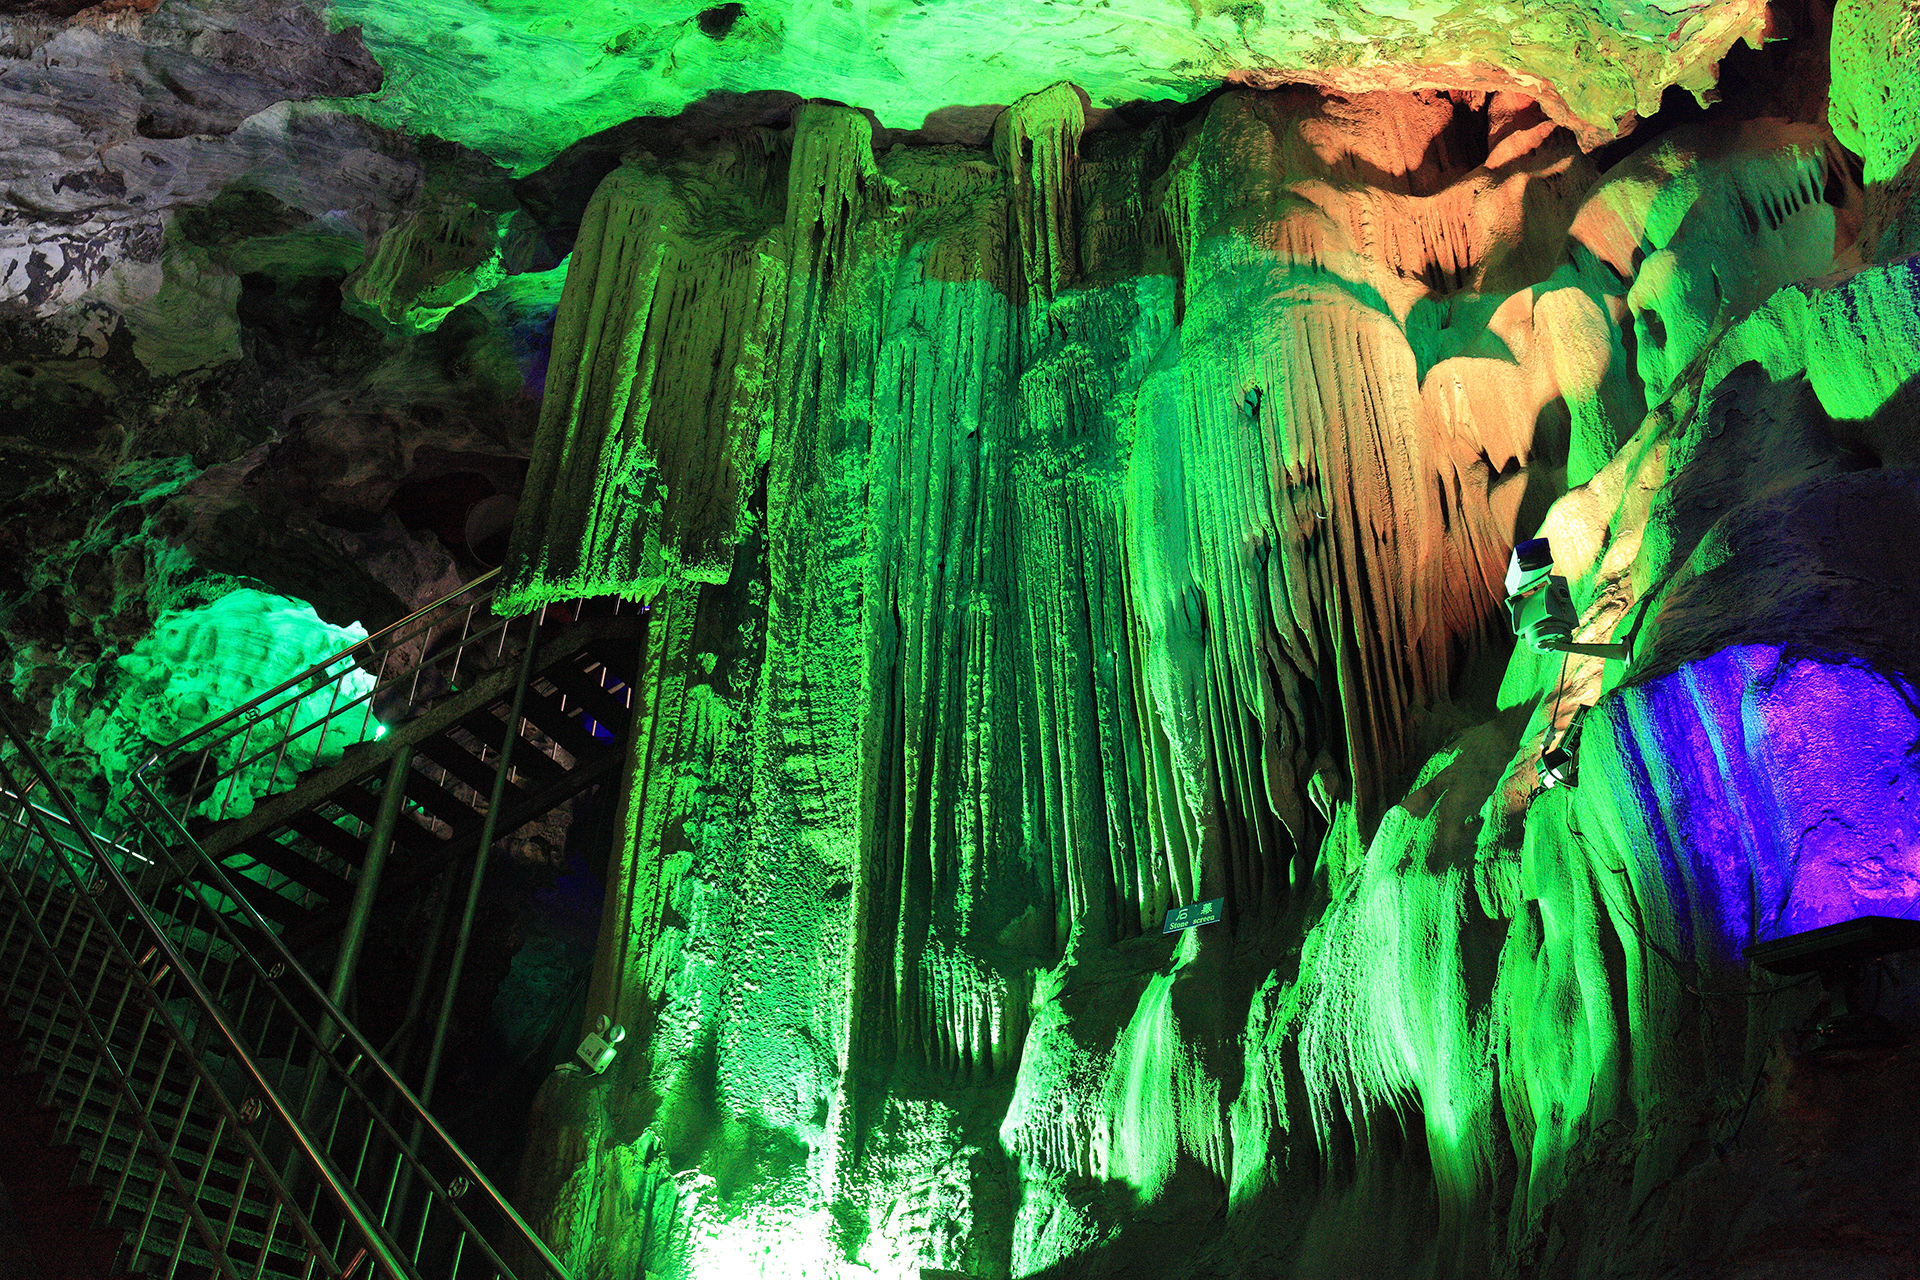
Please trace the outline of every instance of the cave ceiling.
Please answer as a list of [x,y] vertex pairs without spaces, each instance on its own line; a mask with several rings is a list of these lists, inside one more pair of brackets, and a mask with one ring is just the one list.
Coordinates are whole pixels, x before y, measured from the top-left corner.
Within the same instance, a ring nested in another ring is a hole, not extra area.
[[872,111],[884,128],[921,131],[939,139],[975,135],[998,107],[1064,78],[1083,88],[1096,110],[1144,100],[1189,100],[1224,83],[1312,82],[1348,91],[1384,88],[1516,90],[1541,100],[1550,115],[1592,145],[1655,109],[1668,86],[1710,91],[1715,66],[1736,41],[1763,39],[1768,8],[1754,0],[1499,3],[1488,0],[822,0],[751,0],[743,4],[418,0],[403,5],[342,0],[331,9],[334,24],[357,24],[388,78],[365,110],[371,118],[460,141],[524,173],[580,137],[641,115],[675,115],[695,105],[766,90],[836,100]]

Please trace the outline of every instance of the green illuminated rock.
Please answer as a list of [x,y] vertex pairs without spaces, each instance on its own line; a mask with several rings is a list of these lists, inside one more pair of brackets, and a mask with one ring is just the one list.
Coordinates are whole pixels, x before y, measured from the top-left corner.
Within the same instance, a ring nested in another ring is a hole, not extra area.
[[[80,723],[54,723],[52,738],[82,742],[97,756],[110,790],[118,795],[130,790],[126,780],[156,746],[169,744],[366,637],[364,627],[335,627],[321,621],[306,603],[243,587],[199,608],[164,612],[149,635],[116,661],[106,681],[111,694]],[[318,691],[227,741],[217,754],[217,769],[237,769],[231,784],[208,797],[196,811],[203,816],[244,817],[258,796],[286,788],[303,770],[338,760],[348,747],[381,731],[379,723],[361,715],[326,732],[301,732],[324,718],[335,701],[348,702],[372,690],[373,676],[356,670],[335,687]],[[284,736],[286,752],[261,752]]]
[[[1792,62],[1779,47],[1743,55],[1722,109],[1636,147],[1596,151],[1674,84],[1705,91],[1729,47],[1789,23],[1741,0],[1681,8],[1043,4],[540,6],[504,0],[380,8],[345,0],[388,76],[361,121],[208,82],[217,49],[152,74],[120,29],[25,36],[14,118],[58,136],[57,164],[15,152],[15,193],[65,220],[0,235],[14,301],[60,342],[0,368],[25,479],[0,584],[17,700],[50,716],[63,772],[117,786],[147,740],[178,735],[357,635],[319,621],[359,616],[355,561],[413,604],[479,570],[465,517],[477,495],[519,502],[501,612],[612,594],[649,606],[637,732],[613,807],[608,891],[584,1013],[629,1029],[606,1076],[553,1075],[536,1105],[519,1197],[581,1278],[1427,1277],[1903,1273],[1920,1136],[1898,1059],[1810,1065],[1795,1037],[1821,996],[1748,970],[1746,943],[1860,911],[1908,912],[1920,887],[1916,380],[1920,378],[1910,6],[1848,2],[1834,20],[1835,86],[1753,83]],[[1500,596],[1510,546],[1548,536],[1589,640],[1631,642],[1629,662],[1512,651]],[[530,179],[515,186],[389,124],[481,146]],[[369,87],[343,29],[326,56],[342,94]],[[244,779],[236,809],[347,743]],[[1169,937],[1168,909],[1215,898],[1224,918]],[[168,2],[168,55],[212,19]],[[1575,785],[1546,786],[1542,756],[1558,746]]]
[[389,322],[413,330],[433,330],[455,308],[501,283],[504,273],[499,264],[499,238],[506,215],[479,208],[470,201],[441,199],[385,232],[371,258],[343,286],[348,297],[372,310]]
[[356,23],[387,75],[380,98],[361,107],[375,118],[458,140],[526,172],[580,137],[642,115],[668,115],[731,94],[775,90],[860,104],[893,129],[941,128],[942,110],[1012,102],[1070,74],[1100,109],[1138,99],[1194,98],[1222,83],[1316,83],[1341,91],[1460,89],[1527,93],[1590,144],[1613,136],[1624,120],[1653,115],[1668,85],[1708,91],[1718,62],[1739,39],[1760,40],[1765,7],[1734,0],[1677,9],[1639,3],[1601,8],[1570,2],[1523,6],[1498,14],[1425,0],[1394,6],[1311,6],[1154,0],[1073,0],[1057,4],[948,0],[902,5],[755,0],[739,5],[582,3],[558,11],[534,0],[430,0],[401,8],[341,0],[330,9],[336,23]]
[[[1314,1093],[1252,1105],[1222,1083],[1247,1010],[1194,1002],[1234,972],[1234,931],[1299,918],[1364,871],[1362,838],[1398,844],[1390,806],[1428,748],[1487,702],[1490,684],[1456,704],[1455,682],[1498,661],[1491,599],[1522,508],[1557,494],[1570,440],[1545,407],[1565,395],[1604,439],[1626,438],[1639,412],[1613,330],[1627,285],[1596,264],[1561,272],[1560,246],[1592,175],[1564,132],[1522,104],[1501,104],[1487,166],[1435,163],[1458,108],[1444,96],[1331,100],[1309,92],[1227,95],[1177,148],[1161,133],[1084,136],[1082,100],[1064,85],[1016,102],[994,129],[992,152],[870,151],[868,121],[843,107],[807,106],[788,137],[734,140],[672,165],[635,156],[594,197],[560,305],[540,456],[517,531],[513,608],[591,590],[656,596],[657,699],[640,747],[591,1008],[635,1029],[609,1092],[556,1084],[530,1176],[560,1242],[584,1269],[608,1265],[640,1225],[596,1226],[634,1153],[571,1162],[577,1133],[640,1132],[667,1163],[722,1179],[683,1184],[667,1226],[651,1192],[645,1233],[675,1232],[688,1275],[750,1264],[797,1277],[849,1266],[1026,1274],[1070,1259],[1125,1230],[1128,1205],[1164,1196],[1194,1168],[1257,1199],[1270,1183],[1231,1125],[1308,1151],[1346,1076],[1313,1058]],[[766,459],[763,526],[713,462],[745,447]],[[1159,932],[1169,905],[1223,895],[1233,917],[1176,942]],[[1473,1018],[1442,999],[1409,1053],[1452,1046]],[[757,353],[728,384],[702,380],[735,349]],[[1467,1156],[1444,1176],[1470,1202],[1476,1164]]]

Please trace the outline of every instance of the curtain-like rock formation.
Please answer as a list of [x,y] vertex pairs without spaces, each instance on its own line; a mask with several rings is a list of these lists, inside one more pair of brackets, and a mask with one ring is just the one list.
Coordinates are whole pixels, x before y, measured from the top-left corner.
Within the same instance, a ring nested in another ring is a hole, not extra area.
[[[1735,554],[1721,517],[1859,463],[1862,434],[1903,376],[1880,356],[1913,315],[1893,267],[1827,292],[1780,291],[1849,250],[1856,189],[1820,127],[1775,120],[1666,140],[1600,178],[1565,133],[1522,97],[1227,92],[1186,124],[1089,132],[1079,95],[1060,85],[1010,106],[985,150],[872,148],[858,112],[808,104],[786,135],[751,132],[671,162],[634,154],[595,194],[563,295],[531,502],[515,533],[515,602],[605,590],[657,600],[650,730],[640,740],[592,1006],[636,1030],[610,1077],[550,1086],[527,1174],[557,1239],[586,1272],[1031,1274],[1058,1265],[1124,1272],[1117,1242],[1157,1237],[1148,1205],[1233,1205],[1239,1223],[1207,1246],[1217,1260],[1285,1254],[1284,1274],[1340,1275],[1389,1257],[1414,1275],[1526,1265],[1554,1208],[1587,1176],[1568,1162],[1599,1125],[1669,1143],[1673,1109],[1747,1071],[1777,1022],[1760,1017],[1676,1046],[1690,986],[1738,982],[1735,943],[1824,912],[1742,916],[1687,847],[1724,817],[1633,800],[1684,795],[1690,730],[1691,666],[1730,645],[1794,644],[1792,629],[1747,601],[1709,625],[1686,610]],[[1506,669],[1501,580],[1509,546],[1539,526],[1585,610],[1580,638],[1635,637],[1634,696],[1598,702],[1626,668],[1522,653]],[[1724,658],[1779,718],[1850,668]],[[1540,750],[1583,741],[1581,788],[1538,799]],[[1225,923],[1162,939],[1169,906],[1224,896]],[[1775,887],[1795,855],[1769,853],[1747,874]],[[1761,796],[1783,828],[1807,790]],[[1847,902],[1880,901],[1907,881],[1893,870]],[[1682,1153],[1660,1145],[1645,1178],[1674,1178]],[[1734,412],[1768,425],[1722,440]],[[1385,1233],[1350,1234],[1392,1206]]]
[[[590,128],[709,93],[682,117],[628,121],[523,184],[469,152],[302,103],[379,82],[359,39],[278,0],[177,0],[71,21],[9,17],[1,44],[0,293],[7,336],[0,617],[14,696],[88,806],[99,807],[142,747],[212,713],[493,562],[497,513],[519,505],[503,609],[613,592],[646,605],[647,645],[626,783],[509,847],[585,871],[593,831],[617,831],[591,984],[566,966],[499,985],[523,1066],[579,1000],[630,1031],[607,1076],[556,1075],[539,1098],[524,1199],[582,1277],[1537,1276],[1919,1272],[1920,1112],[1906,1101],[1911,1057],[1847,1060],[1803,1051],[1821,992],[1747,967],[1747,944],[1866,912],[1915,912],[1920,311],[1913,5],[1846,0],[1834,18],[1834,98],[1824,110],[1819,15],[1728,0],[1673,11],[1532,4],[1489,42],[1486,10],[1345,12],[1338,30],[1253,4],[1030,6],[1018,30],[981,21],[982,5],[735,5],[645,16],[588,3],[563,17],[463,0],[460,57],[406,53],[434,5],[369,14],[371,48],[400,57],[382,103],[524,169]],[[1625,643],[1627,661],[1513,650],[1500,597],[1509,547],[1538,532],[1571,585],[1578,641]],[[1797,43],[1728,60],[1721,106],[1613,146],[1672,84],[1704,92],[1731,44],[1789,32]],[[457,999],[457,1041],[476,1045],[515,930],[505,906]],[[1216,898],[1223,920],[1167,937],[1168,909]],[[559,954],[589,951],[590,908],[573,898]],[[449,1115],[483,1096],[449,1066]],[[1896,990],[1882,1007],[1920,1028],[1920,1006]]]

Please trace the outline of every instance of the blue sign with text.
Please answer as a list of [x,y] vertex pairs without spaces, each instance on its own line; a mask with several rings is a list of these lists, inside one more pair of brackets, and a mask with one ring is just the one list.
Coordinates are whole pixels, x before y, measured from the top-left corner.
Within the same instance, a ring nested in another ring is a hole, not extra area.
[[1223,918],[1225,898],[1221,897],[1203,902],[1185,905],[1169,911],[1165,919],[1163,933],[1172,933],[1196,926],[1217,922]]

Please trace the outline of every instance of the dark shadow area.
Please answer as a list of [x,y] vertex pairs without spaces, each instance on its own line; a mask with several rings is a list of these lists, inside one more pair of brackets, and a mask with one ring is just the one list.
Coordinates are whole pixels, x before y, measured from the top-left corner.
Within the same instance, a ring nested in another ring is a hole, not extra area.
[[701,11],[697,16],[697,22],[703,34],[715,40],[722,40],[729,34],[747,7],[736,1],[713,6]]
[[508,928],[501,950],[512,957],[493,983],[484,1027],[451,1058],[436,1110],[454,1137],[497,1186],[510,1193],[529,1134],[529,1118],[536,1093],[554,1068],[572,1058],[584,1014],[618,799],[616,788],[600,787],[577,801],[567,840],[564,866],[553,868],[497,857],[489,873],[488,912]]
[[555,262],[569,254],[590,197],[605,177],[619,167],[624,154],[638,149],[663,158],[710,143],[733,131],[755,128],[784,129],[802,98],[792,92],[771,90],[746,93],[710,92],[676,115],[641,117],[596,133],[570,146],[546,166],[514,184],[515,195],[534,218]]
[[1683,125],[1709,120],[1751,119],[1770,115],[1803,122],[1825,123],[1829,72],[1828,40],[1832,22],[1831,7],[1822,0],[1789,0],[1770,9],[1774,26],[1761,50],[1737,41],[1719,65],[1716,85],[1703,104],[1687,89],[1671,85],[1664,91],[1656,114],[1627,123],[1623,136],[1591,152],[1590,157],[1602,173],[1664,132]]

